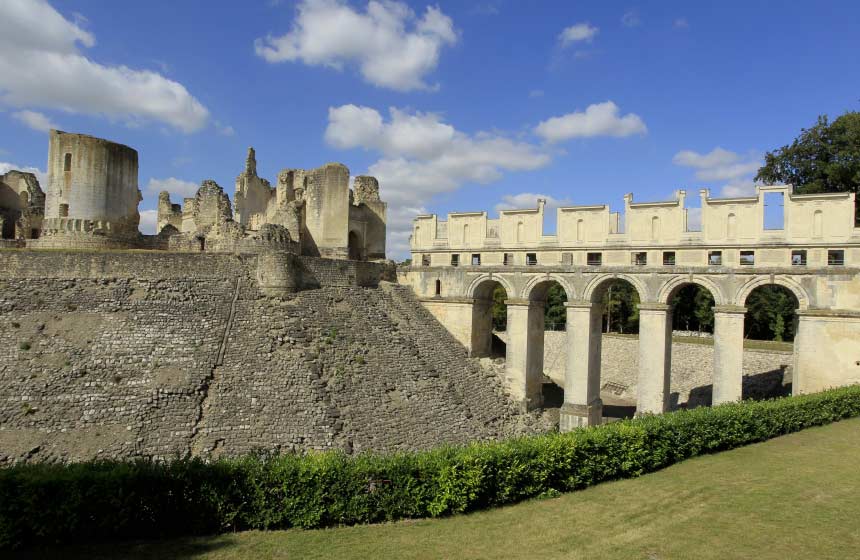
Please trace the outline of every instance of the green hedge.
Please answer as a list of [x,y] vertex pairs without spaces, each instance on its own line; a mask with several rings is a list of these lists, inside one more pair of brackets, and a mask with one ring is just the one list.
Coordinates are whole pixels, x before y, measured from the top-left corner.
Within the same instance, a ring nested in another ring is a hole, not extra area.
[[415,453],[347,456],[337,453],[280,456],[275,458],[249,457],[208,463],[195,459],[166,462],[92,462],[68,465],[23,465],[0,469],[0,549],[38,543],[65,543],[124,538],[144,538],[213,533],[232,530],[301,527],[309,528],[410,518],[442,516],[513,503],[528,498],[579,489],[606,480],[637,476],[694,456],[729,449],[860,414],[860,385],[809,395],[767,401],[740,403],[640,418],[562,434],[552,434]]

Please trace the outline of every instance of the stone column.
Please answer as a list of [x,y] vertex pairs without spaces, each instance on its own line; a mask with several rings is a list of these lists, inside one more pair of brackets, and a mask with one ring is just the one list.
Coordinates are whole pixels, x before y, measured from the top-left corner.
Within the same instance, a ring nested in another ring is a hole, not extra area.
[[743,358],[743,339],[745,306],[714,306],[714,344],[712,405],[738,401],[742,399]]
[[564,389],[564,402],[560,412],[560,431],[565,432],[581,426],[600,424],[602,417],[602,403],[600,396],[601,334],[602,305],[588,302],[567,302],[566,307],[566,328],[567,358]]
[[667,411],[671,365],[671,310],[668,305],[657,303],[639,303],[639,362],[637,406],[637,414],[659,414]]
[[510,389],[513,398],[523,403],[526,410],[542,406],[542,394],[544,338],[544,303],[520,299],[510,299],[505,302],[507,306],[507,326],[508,340],[506,350],[506,374],[511,384]]

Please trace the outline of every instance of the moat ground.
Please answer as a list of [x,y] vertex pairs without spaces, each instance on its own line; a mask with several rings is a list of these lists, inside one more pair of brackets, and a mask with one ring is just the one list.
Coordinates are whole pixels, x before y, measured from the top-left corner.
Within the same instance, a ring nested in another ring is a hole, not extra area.
[[33,551],[24,557],[101,558],[191,558],[214,559],[318,558],[434,558],[647,559],[724,559],[747,558],[783,560],[790,558],[860,558],[860,419],[853,419],[716,455],[698,458],[637,479],[614,482],[551,499],[537,500],[510,507],[452,518],[322,530],[255,532],[147,543],[93,546],[51,551]]

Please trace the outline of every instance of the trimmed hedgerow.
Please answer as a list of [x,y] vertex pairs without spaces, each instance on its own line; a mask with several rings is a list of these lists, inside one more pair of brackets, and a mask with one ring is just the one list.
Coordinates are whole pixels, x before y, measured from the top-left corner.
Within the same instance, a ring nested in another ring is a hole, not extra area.
[[132,462],[104,461],[64,465],[31,464],[0,469],[0,549],[36,543],[65,543],[124,538],[144,538],[216,533],[231,530],[300,527],[309,528],[421,517],[437,517],[513,503],[524,499],[582,488],[607,480],[637,476],[698,455],[734,448],[807,428],[860,415],[860,385],[815,394],[765,401],[739,403],[639,418],[561,434],[551,434],[414,453],[347,456],[336,452],[271,457],[251,456],[208,463],[196,458],[166,462],[136,461]]

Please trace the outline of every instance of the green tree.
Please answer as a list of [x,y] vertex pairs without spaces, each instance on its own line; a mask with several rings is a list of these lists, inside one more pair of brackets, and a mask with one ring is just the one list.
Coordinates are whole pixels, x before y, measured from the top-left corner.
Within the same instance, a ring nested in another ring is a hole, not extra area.
[[[797,193],[838,192],[860,192],[860,112],[853,111],[843,114],[830,123],[826,115],[819,116],[816,124],[808,129],[802,129],[800,135],[790,144],[766,154],[764,166],[759,169],[755,180],[767,183],[780,183],[793,184]],[[860,212],[855,211],[855,219],[860,225]]]
[[634,333],[638,332],[639,315],[638,306],[639,302],[638,293],[632,285],[624,281],[612,281],[603,292],[602,301],[604,312],[604,318],[605,332]]
[[545,330],[564,330],[566,326],[566,309],[564,305],[567,301],[567,297],[565,292],[561,285],[554,283],[547,291],[546,305],[545,310]]
[[493,302],[492,313],[493,329],[496,331],[506,331],[507,311],[504,301],[508,298],[505,290],[500,284],[495,287],[493,294]]
[[798,307],[798,303],[794,295],[786,288],[776,285],[766,285],[755,289],[751,292],[746,301],[747,314],[745,320],[745,334],[747,338],[763,340],[792,341],[795,335],[795,311]]

